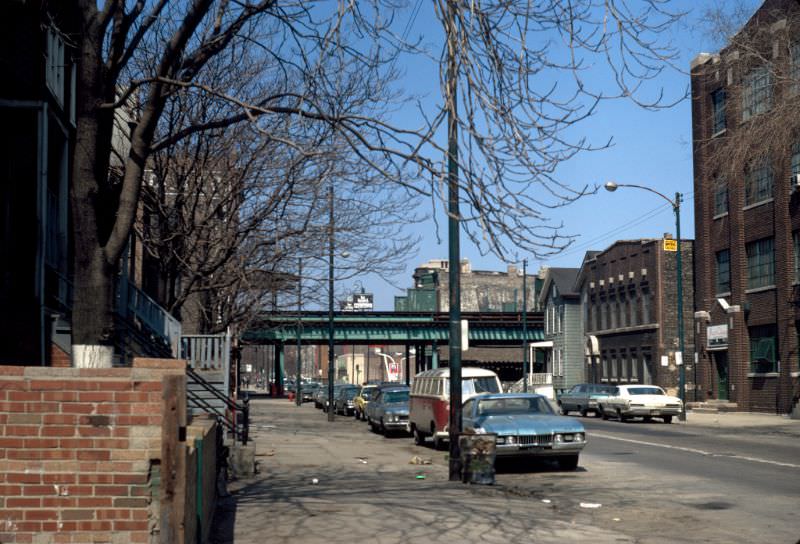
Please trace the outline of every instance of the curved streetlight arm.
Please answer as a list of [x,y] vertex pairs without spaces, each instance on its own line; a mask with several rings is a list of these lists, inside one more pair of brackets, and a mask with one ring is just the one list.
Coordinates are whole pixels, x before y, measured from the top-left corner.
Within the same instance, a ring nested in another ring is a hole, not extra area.
[[626,184],[618,183],[611,181],[613,182],[607,182],[604,186],[607,190],[613,192],[619,187],[628,187],[637,188],[651,192],[659,196],[663,199],[670,203],[673,208],[679,208],[680,204],[680,193],[676,193],[676,199],[672,199],[660,192],[656,190],[646,186],[634,184]]

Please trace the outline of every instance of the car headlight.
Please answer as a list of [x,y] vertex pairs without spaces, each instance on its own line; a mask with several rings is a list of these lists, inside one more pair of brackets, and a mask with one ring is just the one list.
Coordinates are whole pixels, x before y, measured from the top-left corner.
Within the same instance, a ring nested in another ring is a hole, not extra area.
[[562,443],[564,440],[564,438],[562,434],[560,433],[558,433],[554,435],[554,443]]
[[574,441],[577,442],[585,442],[585,433],[575,433],[574,436]]
[[517,441],[515,436],[508,436],[506,439],[506,443],[509,444],[515,444]]

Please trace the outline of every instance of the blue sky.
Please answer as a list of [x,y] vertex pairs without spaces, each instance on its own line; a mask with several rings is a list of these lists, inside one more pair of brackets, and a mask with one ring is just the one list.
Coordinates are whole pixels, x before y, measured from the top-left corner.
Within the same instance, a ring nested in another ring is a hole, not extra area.
[[[671,197],[678,191],[684,194],[681,222],[682,238],[694,238],[694,223],[690,102],[685,100],[670,109],[649,112],[627,101],[605,102],[595,116],[581,123],[578,129],[592,141],[601,142],[613,137],[613,146],[609,149],[580,155],[561,165],[559,172],[561,178],[575,186],[586,184],[602,184],[607,181],[645,185]],[[578,235],[572,247],[545,261],[528,258],[528,269],[535,271],[541,266],[578,267],[587,249],[603,250],[617,239],[656,237],[675,232],[675,217],[670,206],[656,195],[641,190],[621,188],[613,193],[602,190],[571,205],[552,212],[549,216],[556,222],[564,222],[566,232]],[[699,52],[713,52],[718,49],[713,40],[704,34],[700,18],[705,7],[719,4],[717,0],[677,0],[671,3],[671,8],[690,12],[685,22],[673,30],[672,41],[682,54],[677,64],[683,71],[668,71],[660,81],[668,96],[680,95],[689,83],[689,63]],[[394,281],[405,287],[411,287],[413,268],[431,259],[447,259],[447,229],[440,231],[441,245],[432,233],[433,227],[431,223],[417,225],[412,228],[423,236],[418,255]],[[429,59],[407,58],[403,67],[406,72],[406,85],[435,99],[438,95],[438,72]],[[429,2],[424,1],[409,36],[421,35],[426,42],[437,43],[441,34]],[[379,278],[359,278],[367,290],[375,294],[375,310],[393,310],[394,296],[404,293]],[[483,256],[461,235],[461,258],[468,258],[475,270],[505,270],[507,265],[494,256]],[[599,70],[587,75],[587,79],[608,77]],[[744,0],[754,11],[761,3],[756,0]],[[440,224],[446,228],[446,222],[439,211]]]

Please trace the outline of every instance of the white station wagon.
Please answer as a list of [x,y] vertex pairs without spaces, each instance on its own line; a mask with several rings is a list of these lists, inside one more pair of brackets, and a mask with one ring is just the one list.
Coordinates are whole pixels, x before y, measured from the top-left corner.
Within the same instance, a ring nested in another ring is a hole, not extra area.
[[642,417],[646,422],[654,417],[660,418],[666,423],[671,423],[673,416],[679,415],[683,408],[682,402],[679,398],[667,395],[662,388],[654,385],[617,385],[609,396],[598,400],[600,414],[604,420],[614,417],[622,421],[636,417]]

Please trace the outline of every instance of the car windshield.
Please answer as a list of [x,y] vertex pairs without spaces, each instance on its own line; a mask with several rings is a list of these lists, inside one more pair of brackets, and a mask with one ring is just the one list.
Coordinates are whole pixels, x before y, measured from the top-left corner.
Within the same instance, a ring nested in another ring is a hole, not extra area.
[[385,403],[390,403],[409,402],[409,391],[395,391],[385,393],[383,398]]
[[663,395],[665,394],[660,388],[656,387],[633,387],[628,389],[629,394],[634,395]]
[[594,386],[593,393],[597,394],[610,395],[614,394],[615,388],[611,386]]
[[371,400],[374,396],[377,390],[376,388],[370,388],[361,391],[361,395],[364,400]]
[[528,414],[541,414],[550,415],[554,413],[551,406],[544,397],[523,397],[521,398],[487,399],[479,401],[478,410],[478,415]]
[[495,394],[501,392],[495,377],[489,376],[484,377],[464,378],[462,384],[462,395],[469,396],[476,394],[490,393]]

